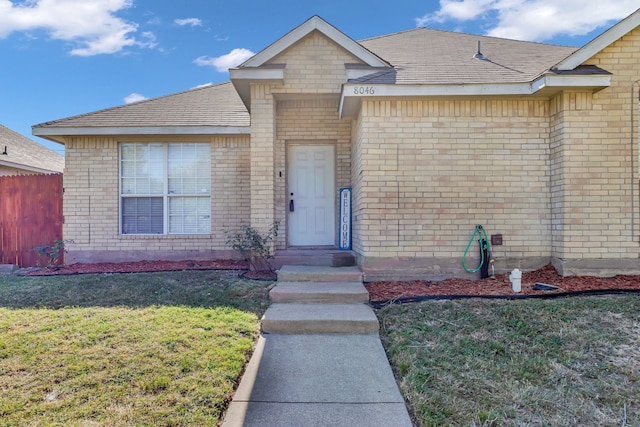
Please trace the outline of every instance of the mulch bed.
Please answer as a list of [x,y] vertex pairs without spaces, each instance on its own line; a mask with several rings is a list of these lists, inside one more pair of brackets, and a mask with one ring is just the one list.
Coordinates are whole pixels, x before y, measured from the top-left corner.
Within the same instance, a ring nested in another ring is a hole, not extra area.
[[[373,282],[365,284],[373,304],[378,305],[394,302],[404,302],[417,301],[422,299],[475,297],[494,298],[523,298],[537,296],[547,297],[586,293],[640,292],[640,275],[634,276],[622,275],[610,278],[602,278],[587,276],[560,277],[550,264],[543,268],[532,272],[522,272],[521,293],[513,293],[508,274],[496,275],[495,279],[474,280],[464,279],[450,279],[435,282],[426,280]],[[115,263],[97,263],[89,264],[79,263],[57,268],[46,268],[30,271],[26,274],[32,276],[99,273],[125,273],[194,270],[243,270],[242,277],[255,280],[277,280],[277,274],[267,271],[249,271],[248,262],[233,260],[214,260],[204,261],[186,260],[184,261],[146,261]],[[557,290],[547,290],[543,291],[533,289],[536,282],[556,286]]]
[[[640,291],[640,275],[634,276],[617,276],[610,278],[602,278],[587,276],[577,276],[565,277],[559,276],[553,266],[548,265],[543,268],[532,272],[522,272],[521,293],[514,293],[508,274],[496,275],[495,279],[474,280],[462,279],[449,279],[437,282],[422,280],[398,282],[390,281],[369,283],[365,285],[373,303],[405,302],[431,298],[481,297],[498,298],[519,298],[535,296],[558,296],[571,294],[592,293],[608,293],[630,291]],[[557,290],[542,291],[533,289],[536,282],[556,286]]]

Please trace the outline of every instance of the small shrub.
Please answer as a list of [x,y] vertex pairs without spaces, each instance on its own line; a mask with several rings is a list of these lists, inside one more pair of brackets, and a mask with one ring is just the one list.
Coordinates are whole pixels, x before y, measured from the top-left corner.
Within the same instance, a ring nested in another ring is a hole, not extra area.
[[266,270],[273,271],[272,265],[268,261],[274,257],[272,249],[273,243],[278,234],[278,224],[276,221],[264,234],[249,225],[243,224],[238,231],[229,231],[225,232],[227,239],[226,244],[235,250],[239,251],[244,260],[248,261],[250,265],[250,269],[256,271]]
[[33,249],[41,256],[45,256],[49,258],[48,267],[54,267],[64,265],[64,255],[69,251],[65,248],[67,243],[75,243],[71,240],[54,239],[53,243],[50,245],[46,245],[38,246]]

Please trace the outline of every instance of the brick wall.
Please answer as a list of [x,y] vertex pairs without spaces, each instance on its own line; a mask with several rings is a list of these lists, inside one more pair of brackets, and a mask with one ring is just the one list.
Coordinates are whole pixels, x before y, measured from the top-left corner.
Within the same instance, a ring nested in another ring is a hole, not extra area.
[[[346,120],[339,120],[337,112],[339,99],[333,96],[329,98],[323,97],[316,97],[294,100],[281,100],[277,104],[276,163],[276,218],[282,226],[280,235],[277,244],[278,249],[286,247],[286,226],[288,199],[287,195],[286,154],[288,145],[292,143],[325,144],[335,145],[336,159],[336,185],[334,193],[337,207],[338,189],[350,185],[351,154],[350,141],[350,122]],[[282,171],[282,177],[278,176]]]
[[251,118],[250,173],[251,226],[262,232],[266,232],[275,223],[275,156],[275,102],[270,85],[251,85]]
[[632,163],[637,160],[637,129],[632,126],[632,116],[637,127],[638,119],[637,103],[638,85],[632,95],[632,84],[640,78],[640,30],[636,29],[597,54],[585,63],[598,66],[612,73],[612,85],[596,94],[565,92],[552,101],[552,121],[563,122],[557,130],[558,145],[556,149],[558,166],[553,186],[556,190],[554,221],[558,238],[554,240],[555,266],[565,274],[612,274],[617,270],[638,271],[639,241],[638,179],[637,162],[633,168]]
[[[515,267],[536,268],[550,261],[550,179],[548,102],[544,100],[441,100],[414,101],[367,100],[363,102],[358,134],[355,147],[353,177],[360,176],[361,200],[357,202],[356,229],[360,230],[362,262],[369,277],[382,278],[389,269],[394,276],[416,277],[425,274],[444,277],[462,274],[460,260],[476,224],[482,224],[490,234],[503,234],[504,245],[493,248],[498,270],[505,271]],[[476,256],[478,247],[475,243],[472,256]]]
[[362,219],[362,150],[363,137],[361,116],[359,115],[357,119],[352,122],[352,128],[351,133],[352,137],[351,144],[351,175],[352,197],[352,250],[361,256],[364,252],[362,236],[363,234]]
[[314,31],[286,51],[270,60],[269,64],[286,64],[285,71],[285,86],[276,91],[283,93],[295,93],[340,94],[341,86],[346,80],[345,64],[361,63],[361,61],[345,51],[318,31]]
[[[289,49],[271,60],[272,64],[286,64],[284,84],[271,87],[271,92],[276,100],[276,132],[272,140],[275,150],[274,169],[275,219],[280,223],[281,229],[276,245],[280,250],[287,246],[286,225],[288,199],[286,193],[286,158],[287,146],[291,143],[331,144],[336,146],[336,183],[335,196],[337,201],[339,187],[349,186],[351,161],[350,144],[350,120],[340,120],[338,116],[339,92],[346,79],[345,63],[360,63],[357,59],[315,30]],[[255,126],[253,103],[252,105],[252,126]]]
[[[141,137],[116,139],[111,137],[71,137],[66,145],[66,169],[64,177],[64,237],[75,242],[69,245],[68,263],[80,262],[127,261],[145,259],[201,259],[215,257],[230,257],[234,254],[226,248],[224,230],[236,227],[242,222],[248,223],[250,203],[249,150],[249,136],[231,137],[181,137],[177,139],[162,137]],[[212,234],[192,236],[136,236],[119,234],[119,171],[118,142],[210,142],[212,163]]]

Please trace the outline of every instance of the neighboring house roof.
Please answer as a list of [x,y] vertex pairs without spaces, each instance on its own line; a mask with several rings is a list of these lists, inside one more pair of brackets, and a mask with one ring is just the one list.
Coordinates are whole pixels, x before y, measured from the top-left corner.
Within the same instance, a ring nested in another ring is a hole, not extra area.
[[249,114],[230,82],[206,86],[175,94],[54,121],[33,126],[34,135],[53,135],[140,134],[228,134],[249,133],[250,119]]
[[33,173],[59,173],[63,172],[64,166],[64,157],[61,155],[45,147],[0,124],[0,168],[5,167]]

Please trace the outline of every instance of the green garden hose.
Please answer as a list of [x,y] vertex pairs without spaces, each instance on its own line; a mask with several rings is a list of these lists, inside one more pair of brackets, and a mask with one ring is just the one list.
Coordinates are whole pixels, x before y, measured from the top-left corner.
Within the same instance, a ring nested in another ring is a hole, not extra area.
[[486,230],[480,225],[476,225],[475,229],[466,247],[462,260],[462,265],[464,270],[469,273],[474,273],[480,271],[484,263],[484,251],[482,250],[480,251],[481,257],[479,265],[473,269],[466,268],[465,260],[468,254],[469,250],[477,235],[479,239],[484,239],[487,245],[487,252],[490,253],[490,246],[489,241],[487,237]]

